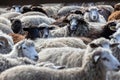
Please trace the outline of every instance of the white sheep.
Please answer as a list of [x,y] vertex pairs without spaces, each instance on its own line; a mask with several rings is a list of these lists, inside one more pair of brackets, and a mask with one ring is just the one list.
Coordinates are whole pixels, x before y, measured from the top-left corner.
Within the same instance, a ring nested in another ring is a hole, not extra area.
[[0,19],[0,23],[4,24],[10,27],[11,25],[10,19],[9,21],[7,18],[1,16]]
[[37,15],[42,16],[46,16],[46,17],[48,16],[40,12],[30,11],[31,12],[27,12],[18,16],[12,19],[20,19],[25,16]]
[[98,8],[94,6],[95,7],[91,6],[93,7],[89,7],[88,9],[84,14],[84,19],[89,22],[93,22],[106,23],[106,21],[104,17],[100,14],[98,10],[100,10]]
[[42,49],[47,48],[60,47],[72,47],[79,48],[83,49],[86,48],[86,45],[81,39],[72,37],[63,37],[59,38],[54,38],[42,39],[38,39],[34,40],[35,46],[38,52],[40,52]]
[[0,23],[0,30],[3,31],[3,32],[8,34],[13,33],[12,29],[10,28],[11,27],[2,23]]
[[10,52],[12,49],[14,45],[12,37],[8,35],[5,33],[3,33],[0,29],[0,53],[6,54]]
[[7,13],[1,14],[0,17],[3,17],[9,19],[9,20],[22,14],[18,13],[19,12],[9,12]]
[[59,16],[65,16],[69,14],[72,10],[83,10],[84,13],[85,8],[84,8],[80,6],[76,6],[72,5],[73,6],[63,6],[60,10],[59,8],[58,15]]
[[29,40],[23,39],[25,40],[22,40],[14,45],[12,51],[8,54],[3,55],[4,57],[11,58],[24,57],[26,57],[32,60],[37,61],[38,59],[38,54],[35,49],[34,43],[30,40]]
[[113,47],[114,46],[116,45],[110,43],[109,40],[108,40],[104,38],[98,38],[100,39],[96,39],[89,43],[85,49],[75,48],[68,47],[64,47],[58,48],[60,47],[56,48],[50,48],[42,49],[39,53],[39,62],[49,61],[55,64],[56,65],[65,66],[70,68],[73,67],[78,67],[82,65],[82,62],[83,56],[85,53],[89,53],[93,51],[94,51],[94,49],[100,46],[104,48],[108,48],[109,49]]
[[36,26],[37,26],[42,23],[45,23],[50,24],[56,21],[52,18],[49,18],[45,16],[33,15],[30,16],[25,16],[20,19],[23,25],[23,27],[27,27],[31,25]]
[[113,56],[111,51],[109,49],[99,48],[97,49],[93,52],[89,54],[87,54],[84,56],[83,63],[82,67],[80,67],[68,69],[57,70],[48,68],[31,66],[19,66],[9,69],[5,71],[0,74],[0,80],[104,80],[106,79],[106,75],[107,71],[114,70],[118,71],[120,68],[120,64],[118,60]]
[[0,73],[3,72],[3,71],[15,66],[24,65],[35,65],[37,63],[27,58],[21,58],[23,57],[19,58],[14,59],[16,58],[7,58],[1,55],[0,56]]

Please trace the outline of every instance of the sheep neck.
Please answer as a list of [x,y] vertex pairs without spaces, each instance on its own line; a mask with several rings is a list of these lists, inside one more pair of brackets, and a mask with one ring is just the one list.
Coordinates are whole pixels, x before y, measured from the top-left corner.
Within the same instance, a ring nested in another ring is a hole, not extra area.
[[21,57],[21,54],[19,54],[23,52],[22,51],[17,49],[16,50],[16,46],[10,53],[11,54],[6,55],[9,57],[16,58],[17,57]]
[[94,77],[94,80],[105,80],[106,78],[106,74],[107,72],[103,65],[102,65],[100,60],[99,59],[98,63],[93,63],[92,60],[88,60],[91,61],[82,66],[83,70],[83,71],[85,74],[85,79],[83,80],[93,80]]

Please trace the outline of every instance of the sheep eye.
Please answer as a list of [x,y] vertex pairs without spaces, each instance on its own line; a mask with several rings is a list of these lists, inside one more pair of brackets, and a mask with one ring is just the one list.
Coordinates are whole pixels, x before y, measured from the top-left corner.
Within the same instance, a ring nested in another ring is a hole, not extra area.
[[106,57],[104,58],[102,58],[102,60],[107,61],[109,61]]
[[26,47],[23,47],[23,49],[26,49]]

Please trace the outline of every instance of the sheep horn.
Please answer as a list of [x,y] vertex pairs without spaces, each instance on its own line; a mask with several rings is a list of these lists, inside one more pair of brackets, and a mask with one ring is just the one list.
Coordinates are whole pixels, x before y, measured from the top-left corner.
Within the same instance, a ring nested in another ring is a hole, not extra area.
[[0,40],[1,40],[5,41],[5,45],[8,46],[8,44],[9,44],[7,39],[4,37],[0,36]]

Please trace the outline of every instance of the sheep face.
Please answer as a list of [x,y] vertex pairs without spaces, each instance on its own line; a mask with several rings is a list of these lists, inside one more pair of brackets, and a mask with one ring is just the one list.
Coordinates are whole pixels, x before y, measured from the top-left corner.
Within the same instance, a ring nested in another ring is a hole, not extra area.
[[36,50],[35,49],[34,43],[30,40],[24,40],[22,41],[17,43],[16,46],[17,44],[18,56],[21,57],[26,57],[32,60],[37,61],[38,59],[38,54]]
[[13,5],[12,7],[15,11],[16,12],[22,12],[20,10],[21,6],[19,5]]
[[53,30],[55,28],[53,27],[43,27],[44,29],[40,31],[42,36],[41,37],[45,38],[49,38],[50,36],[50,30]]
[[84,20],[83,15],[77,14],[69,14],[69,15],[65,17],[67,18],[63,21],[69,24],[67,25],[68,29],[68,35],[71,36],[75,36],[73,37],[78,36],[86,36],[86,34],[87,34],[89,30],[89,26],[87,22]]
[[[113,56],[111,51],[108,49],[103,49],[105,48],[101,49],[99,52],[99,50],[92,53],[94,53],[93,57],[95,64],[103,63],[101,64],[103,64],[103,68],[104,66],[107,71],[112,71],[110,70],[115,71],[116,71],[120,70],[120,64],[118,60]],[[98,49],[99,49],[99,48],[98,47]]]
[[94,22],[98,21],[99,17],[99,13],[97,8],[92,8],[88,10],[87,11],[89,15],[89,19]]
[[72,19],[70,22],[70,26],[71,24],[70,29],[73,31],[77,29],[77,27],[78,21],[76,19]]
[[33,28],[23,28],[23,30],[28,32],[28,33],[26,37],[27,38],[29,38],[33,40],[37,38],[40,38],[39,29],[40,28],[35,27]]
[[33,60],[37,61],[38,59],[38,55],[36,51],[34,46],[32,46],[32,45],[28,47],[26,44],[23,44],[22,47],[23,55]]

